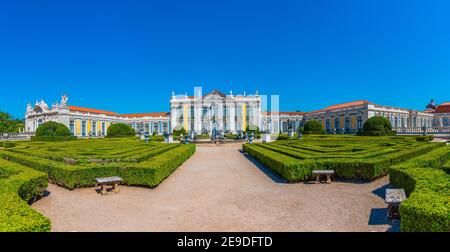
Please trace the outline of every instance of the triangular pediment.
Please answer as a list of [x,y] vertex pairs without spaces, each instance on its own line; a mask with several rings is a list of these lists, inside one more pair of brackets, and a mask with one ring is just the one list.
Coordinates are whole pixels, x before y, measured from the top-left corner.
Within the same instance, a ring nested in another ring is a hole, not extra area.
[[218,90],[214,90],[210,92],[204,96],[204,98],[213,97],[220,97],[225,98],[226,96],[226,95]]

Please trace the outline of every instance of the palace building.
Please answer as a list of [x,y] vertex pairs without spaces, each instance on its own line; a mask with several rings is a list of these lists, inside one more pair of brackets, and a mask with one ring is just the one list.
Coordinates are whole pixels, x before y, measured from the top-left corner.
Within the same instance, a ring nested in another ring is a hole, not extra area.
[[83,137],[99,137],[106,136],[108,127],[115,123],[123,123],[128,124],[136,130],[137,134],[159,134],[170,133],[174,130],[184,128],[187,132],[197,134],[211,134],[216,131],[235,134],[243,132],[248,129],[274,133],[285,133],[296,130],[309,120],[317,120],[321,122],[325,130],[329,133],[339,132],[348,133],[355,133],[360,130],[367,119],[374,116],[382,116],[388,118],[396,131],[402,133],[419,133],[423,127],[434,129],[450,128],[450,103],[444,103],[437,106],[432,99],[426,110],[422,111],[379,105],[365,100],[356,101],[333,105],[322,109],[309,112],[278,112],[278,98],[272,100],[271,109],[267,109],[267,96],[256,93],[248,95],[244,94],[233,95],[232,91],[227,95],[215,89],[203,96],[200,89],[196,89],[194,96],[172,94],[170,101],[170,112],[143,113],[137,114],[120,114],[108,111],[69,105],[67,96],[63,96],[60,103],[56,102],[50,108],[44,100],[36,101],[34,106],[28,103],[25,116],[25,131],[32,133],[44,122],[51,121],[62,123],[68,127],[74,136]]
[[56,103],[49,107],[45,101],[36,102],[33,107],[28,103],[25,118],[25,132],[35,132],[39,125],[48,121],[55,121],[66,125],[70,130],[74,136],[83,137],[93,137],[106,136],[108,127],[114,123],[126,123],[133,127],[138,133],[161,134],[169,132],[170,126],[169,113],[165,112],[133,114],[120,114],[113,112],[101,110],[68,105],[68,100],[67,96],[63,96],[60,104]]
[[435,114],[428,111],[423,112],[415,110],[405,109],[388,106],[378,105],[365,100],[359,100],[330,106],[323,109],[310,112],[306,115],[308,121],[314,119],[321,122],[325,130],[330,133],[337,130],[338,131],[348,133],[355,133],[360,130],[367,119],[374,116],[380,116],[385,117],[390,120],[391,124],[394,129],[403,128],[407,128],[432,127]]

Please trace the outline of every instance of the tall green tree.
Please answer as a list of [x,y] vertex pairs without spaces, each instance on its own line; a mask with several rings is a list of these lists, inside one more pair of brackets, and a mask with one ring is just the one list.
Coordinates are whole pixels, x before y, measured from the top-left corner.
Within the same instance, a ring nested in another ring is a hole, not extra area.
[[20,130],[24,128],[24,124],[23,120],[15,119],[13,119],[13,118],[9,113],[0,111],[0,133],[16,133],[20,131]]

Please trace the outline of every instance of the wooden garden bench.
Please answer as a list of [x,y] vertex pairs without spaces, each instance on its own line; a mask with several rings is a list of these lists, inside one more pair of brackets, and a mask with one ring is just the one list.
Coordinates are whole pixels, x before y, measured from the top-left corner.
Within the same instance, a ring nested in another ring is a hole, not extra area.
[[327,178],[327,179],[326,183],[329,184],[331,183],[331,175],[335,174],[334,173],[334,170],[313,170],[312,173],[315,177],[316,179],[316,183],[320,183],[320,177],[321,175],[325,175]]
[[399,208],[400,205],[406,198],[405,194],[404,189],[386,189],[385,201],[388,205],[388,218],[392,219],[400,217]]
[[116,177],[110,177],[96,178],[97,183],[101,186],[100,190],[102,195],[107,191],[106,188],[107,185],[112,185],[112,190],[117,193],[120,192],[119,185],[119,183],[123,181],[123,179],[119,177],[115,176]]

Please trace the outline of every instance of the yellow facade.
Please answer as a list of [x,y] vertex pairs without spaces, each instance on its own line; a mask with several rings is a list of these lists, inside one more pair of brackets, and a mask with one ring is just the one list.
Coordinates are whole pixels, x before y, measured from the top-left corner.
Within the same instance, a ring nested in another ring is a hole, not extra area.
[[90,135],[88,134],[91,133],[92,129],[92,122],[93,121],[89,120],[87,122],[87,130],[86,135]]
[[322,120],[322,128],[325,129],[325,120]]
[[106,130],[105,128],[106,131],[106,133],[111,124],[110,122],[106,122],[105,125]]
[[246,117],[247,119],[247,111],[246,104],[243,104],[242,109],[242,115],[243,121],[242,126],[242,130],[245,131],[247,126],[246,123],[247,125]]
[[189,113],[189,104],[184,104],[183,107],[183,126],[186,131],[190,130],[189,129],[188,127],[189,123],[189,117],[188,119]]
[[97,133],[102,131],[102,127],[100,126],[102,126],[102,122],[98,121],[97,122],[97,127],[96,132],[97,130],[96,134]]
[[81,135],[81,120],[75,120],[75,134],[77,135]]
[[340,118],[340,127],[341,129],[344,128],[345,118],[346,117],[342,116]]
[[331,129],[334,129],[335,127],[335,119],[333,118],[331,118]]
[[356,129],[356,116],[351,116],[351,125],[352,129]]

